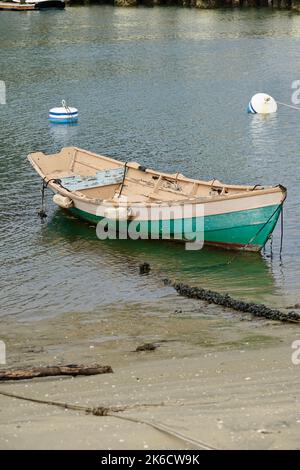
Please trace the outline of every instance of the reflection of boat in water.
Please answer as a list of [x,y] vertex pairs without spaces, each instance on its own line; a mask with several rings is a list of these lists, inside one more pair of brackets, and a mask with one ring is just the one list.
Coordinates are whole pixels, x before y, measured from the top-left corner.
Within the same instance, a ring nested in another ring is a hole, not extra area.
[[4,1],[0,1],[0,10],[14,10],[18,11],[39,10],[51,8],[56,8],[61,9],[65,8],[65,2],[62,0],[11,0],[10,2]]
[[249,251],[259,251],[263,248],[273,231],[281,211],[286,195],[286,189],[280,185],[264,187],[260,185],[246,186],[224,184],[217,180],[205,181],[188,178],[179,173],[169,174],[156,171],[143,167],[135,162],[122,162],[74,147],[68,147],[53,155],[46,155],[41,152],[30,154],[28,159],[45,184],[55,193],[54,202],[78,217],[93,223],[101,221],[118,221],[118,227],[138,234],[137,238],[168,239],[191,241],[203,241],[207,244],[232,249],[241,249]]
[[261,256],[245,252],[235,257],[233,262],[227,264],[232,258],[232,254],[226,250],[216,250],[210,246],[198,251],[186,251],[181,244],[168,241],[122,240],[107,240],[100,243],[96,235],[95,228],[86,223],[82,223],[76,218],[71,215],[65,215],[57,209],[49,219],[42,241],[43,245],[54,242],[56,247],[58,240],[67,246],[68,256],[72,256],[72,251],[76,257],[80,251],[83,258],[94,259],[90,269],[95,271],[93,277],[99,276],[99,269],[103,272],[103,265],[113,278],[117,274],[136,276],[138,265],[146,261],[151,265],[154,277],[158,272],[161,279],[165,277],[192,285],[199,286],[222,292],[227,292],[236,297],[263,302],[268,301],[277,290],[271,270],[270,261]]

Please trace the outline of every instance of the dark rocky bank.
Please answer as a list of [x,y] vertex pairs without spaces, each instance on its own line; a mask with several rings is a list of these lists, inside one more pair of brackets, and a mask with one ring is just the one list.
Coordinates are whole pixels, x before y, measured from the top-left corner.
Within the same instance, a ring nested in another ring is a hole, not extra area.
[[300,0],[66,0],[67,5],[81,5],[104,4],[112,5],[120,7],[135,7],[140,5],[149,7],[158,6],[178,6],[190,8],[206,9],[229,8],[254,7],[254,8],[265,7],[277,9],[288,9],[300,12]]
[[164,279],[163,281],[165,285],[170,285],[177,291],[179,295],[188,298],[197,299],[221,306],[240,312],[252,314],[255,317],[259,317],[277,321],[287,322],[300,323],[300,314],[294,311],[291,311],[284,313],[276,309],[269,308],[263,304],[256,304],[252,302],[247,302],[233,298],[228,294],[224,294],[197,287],[193,287],[182,283],[172,283],[172,281],[168,279]]

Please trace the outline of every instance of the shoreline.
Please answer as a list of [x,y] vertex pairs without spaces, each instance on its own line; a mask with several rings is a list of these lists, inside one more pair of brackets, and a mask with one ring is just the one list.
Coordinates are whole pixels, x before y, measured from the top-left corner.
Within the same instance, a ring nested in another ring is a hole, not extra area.
[[261,9],[259,8],[274,10],[290,10],[296,12],[300,12],[300,0],[98,0],[66,0],[66,5],[71,6],[80,5],[84,6],[101,5],[108,5],[125,8],[137,7],[141,6],[151,8],[159,6],[160,7],[172,7],[193,8],[202,10],[233,9]]
[[[299,334],[298,325],[288,325],[273,321],[252,319],[200,301],[181,298],[174,295],[162,300],[142,303],[114,304],[92,312],[59,315],[54,318],[35,321],[20,321],[16,329],[16,319],[5,318],[2,327],[2,335],[7,344],[7,367],[96,362],[112,366],[114,373],[91,377],[34,379],[15,383],[0,383],[0,390],[23,396],[86,406],[128,406],[119,419],[113,416],[97,417],[84,413],[21,400],[0,395],[0,449],[24,448],[111,449],[189,449],[198,447],[152,427],[148,423],[157,423],[210,448],[275,448],[298,448],[300,433],[300,413],[296,412],[300,379],[297,367],[291,363],[291,344]],[[150,341],[158,346],[155,351],[135,352],[136,346]],[[142,423],[126,421],[122,418],[134,419]]]

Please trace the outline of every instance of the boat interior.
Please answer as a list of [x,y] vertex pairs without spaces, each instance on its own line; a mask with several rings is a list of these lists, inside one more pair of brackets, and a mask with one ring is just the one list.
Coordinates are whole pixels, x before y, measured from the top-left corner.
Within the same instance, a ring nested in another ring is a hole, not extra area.
[[145,168],[135,162],[122,162],[74,147],[68,147],[62,149],[58,154],[48,155],[41,152],[30,154],[28,158],[34,168],[47,183],[53,181],[69,191],[92,200],[143,202],[153,203],[166,201],[205,200],[217,197],[229,197],[241,193],[266,189],[261,186],[248,186],[226,185],[215,179],[210,181],[203,181],[187,178],[180,173],[172,174],[163,173]]

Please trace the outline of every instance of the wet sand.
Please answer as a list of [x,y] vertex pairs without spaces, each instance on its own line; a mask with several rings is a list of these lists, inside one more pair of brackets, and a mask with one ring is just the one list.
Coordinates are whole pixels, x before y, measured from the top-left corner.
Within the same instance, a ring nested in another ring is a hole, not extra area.
[[[82,410],[71,410],[0,395],[0,449],[190,449],[205,448],[228,449],[300,449],[300,367],[292,364],[292,342],[300,337],[299,325],[259,320],[198,301],[181,298],[174,294],[156,302],[109,305],[98,311],[60,315],[54,318],[26,321],[6,316],[1,323],[1,339],[7,343],[7,367],[78,363],[111,365],[115,373],[90,377],[37,379],[15,383],[0,383],[0,391],[47,401],[53,401],[86,407],[121,406],[127,409],[114,416],[94,416]],[[152,342],[158,346],[155,351],[135,352],[136,347],[146,342]],[[160,427],[156,429],[149,424]]]

